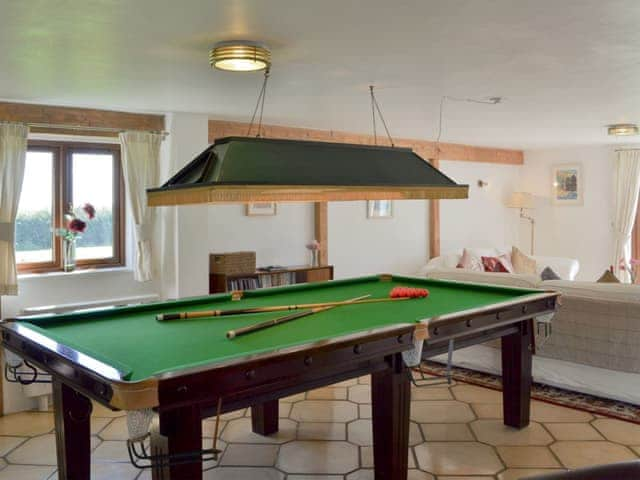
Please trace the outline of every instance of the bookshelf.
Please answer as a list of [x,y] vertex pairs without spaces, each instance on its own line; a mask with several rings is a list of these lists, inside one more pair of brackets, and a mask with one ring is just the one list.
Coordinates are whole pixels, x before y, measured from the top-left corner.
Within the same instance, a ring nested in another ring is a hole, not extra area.
[[228,292],[235,290],[250,290],[258,288],[264,288],[272,286],[278,286],[333,280],[333,265],[315,267],[307,266],[299,266],[267,271],[258,270],[251,274],[209,274],[209,294]]

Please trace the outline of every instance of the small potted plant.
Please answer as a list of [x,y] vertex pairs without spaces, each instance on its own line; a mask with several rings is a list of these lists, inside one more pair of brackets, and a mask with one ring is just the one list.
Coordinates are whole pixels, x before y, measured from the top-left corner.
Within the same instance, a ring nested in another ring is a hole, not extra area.
[[306,245],[306,248],[311,252],[312,256],[312,261],[311,266],[315,267],[319,266],[319,259],[320,243],[315,239],[314,239]]
[[75,212],[71,203],[67,212],[64,216],[64,227],[56,229],[56,235],[62,237],[63,241],[63,271],[68,272],[75,270],[76,264],[76,242],[86,230],[88,222],[95,218],[95,208],[89,203],[85,203],[82,207],[77,210],[82,213],[85,220],[81,219]]

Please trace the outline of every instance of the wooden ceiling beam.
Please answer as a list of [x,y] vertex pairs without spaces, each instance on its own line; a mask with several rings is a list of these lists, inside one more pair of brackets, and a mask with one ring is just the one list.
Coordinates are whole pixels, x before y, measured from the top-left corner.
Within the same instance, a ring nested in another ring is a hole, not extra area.
[[[522,150],[506,149],[447,143],[440,143],[438,155],[436,142],[424,140],[410,139],[395,139],[395,146],[411,148],[424,159],[439,158],[445,160],[515,165],[523,164],[524,159]],[[376,141],[372,135],[359,134],[337,131],[331,131],[282,126],[264,125],[261,131],[262,135],[267,138],[278,138],[296,140],[310,140],[343,143],[374,145]],[[214,139],[230,136],[247,136],[248,124],[244,123],[221,120],[209,120],[209,142],[213,143]],[[378,137],[378,145],[389,145],[388,141],[382,137]],[[251,134],[255,135],[258,130],[254,127]]]
[[[68,125],[95,128],[100,128],[126,130],[161,131],[165,129],[165,119],[164,115],[145,114],[104,110],[68,107],[5,102],[0,102],[0,121],[26,123],[56,125]],[[33,127],[32,132],[101,136],[117,136],[117,132],[97,132],[93,130],[68,130],[53,128],[39,128]]]

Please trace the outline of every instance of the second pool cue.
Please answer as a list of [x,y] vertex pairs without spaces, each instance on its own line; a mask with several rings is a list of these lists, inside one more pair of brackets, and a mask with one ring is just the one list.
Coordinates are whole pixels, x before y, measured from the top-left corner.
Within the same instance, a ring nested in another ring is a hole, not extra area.
[[371,295],[365,295],[363,296],[354,298],[340,303],[341,304],[312,308],[312,309],[273,319],[262,322],[237,329],[228,331],[225,336],[229,339],[232,339],[242,335],[272,327],[284,323],[300,318],[331,309],[341,305],[347,305],[353,302],[364,299]]
[[404,300],[408,300],[410,297],[390,298],[389,297],[368,299],[369,295],[365,295],[357,301],[350,300],[316,303],[292,305],[287,305],[260,307],[252,307],[224,310],[212,310],[188,312],[159,314],[156,315],[156,321],[168,321],[172,320],[201,318],[226,316],[244,314],[273,312],[278,311],[287,311],[309,309],[332,306],[338,306],[353,303],[361,304],[376,303]]

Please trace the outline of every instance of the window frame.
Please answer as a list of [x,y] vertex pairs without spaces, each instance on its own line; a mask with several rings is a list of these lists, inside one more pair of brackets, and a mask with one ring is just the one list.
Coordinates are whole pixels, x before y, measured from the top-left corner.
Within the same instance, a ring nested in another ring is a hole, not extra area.
[[[52,177],[54,184],[52,189],[53,195],[53,230],[60,227],[67,206],[72,198],[73,183],[72,174],[72,159],[74,153],[107,153],[113,156],[114,181],[113,186],[113,256],[109,258],[95,259],[82,259],[76,260],[76,269],[87,269],[110,268],[126,265],[125,231],[126,227],[126,216],[125,191],[121,160],[120,144],[38,140],[29,140],[27,151],[47,151],[53,153],[53,172]],[[16,265],[19,273],[43,273],[63,271],[62,238],[53,233],[53,261],[47,262],[21,263]]]

